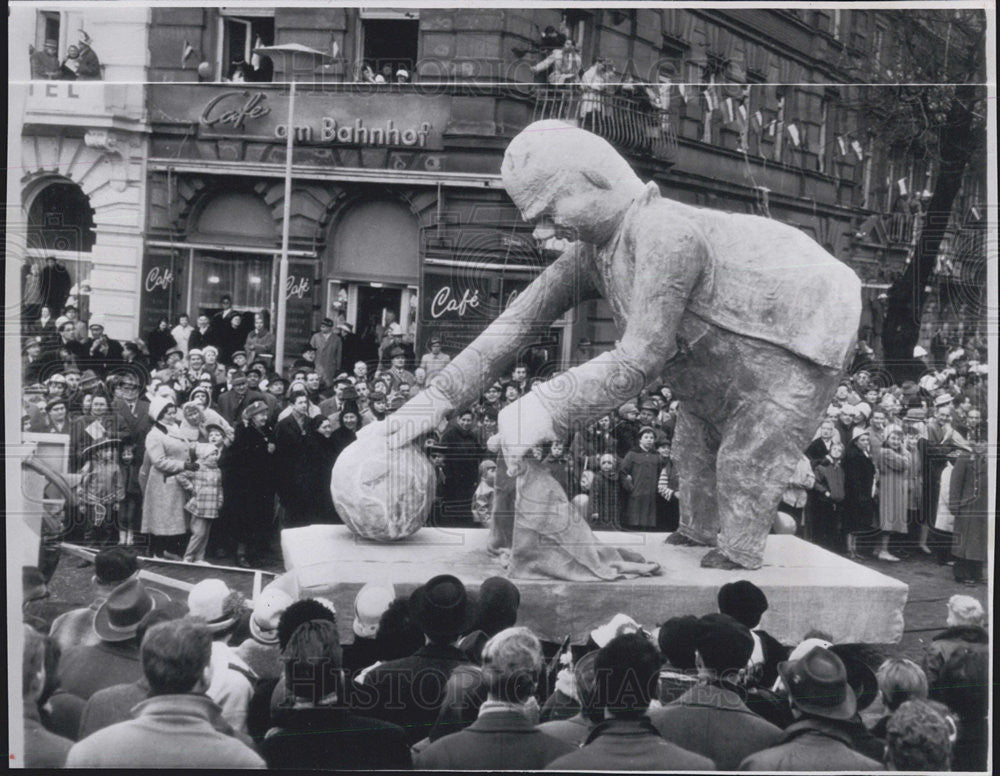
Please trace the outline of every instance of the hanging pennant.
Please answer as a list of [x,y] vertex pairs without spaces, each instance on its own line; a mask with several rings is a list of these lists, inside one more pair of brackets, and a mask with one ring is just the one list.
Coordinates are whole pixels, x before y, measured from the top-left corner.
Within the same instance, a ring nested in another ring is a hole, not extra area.
[[776,119],[770,122],[768,126],[768,132],[769,136],[773,137],[775,136],[778,123]]
[[863,149],[861,143],[857,140],[853,140],[851,143],[851,147],[859,161],[863,161],[864,157]]
[[902,178],[897,181],[897,186],[899,190],[900,196],[906,196],[908,192],[907,182],[905,178]]
[[757,110],[753,115],[755,127],[758,131],[762,129],[764,125],[763,118],[763,114],[761,110]]
[[837,136],[837,143],[839,151],[841,156],[847,156],[847,148],[845,138],[842,136]]
[[733,99],[731,97],[727,97],[724,103],[725,110],[726,116],[726,122],[731,123],[735,120]]
[[714,94],[713,95],[711,86],[705,90],[704,94],[708,112],[714,112],[717,104]]
[[742,121],[742,122],[746,123],[748,120],[748,110],[745,104],[740,104],[738,108],[738,113]]
[[790,137],[793,143],[798,148],[800,144],[800,138],[799,131],[797,127],[794,123],[789,123],[787,130]]
[[682,83],[678,83],[677,87],[680,99],[686,104],[688,99],[686,92],[686,84]]

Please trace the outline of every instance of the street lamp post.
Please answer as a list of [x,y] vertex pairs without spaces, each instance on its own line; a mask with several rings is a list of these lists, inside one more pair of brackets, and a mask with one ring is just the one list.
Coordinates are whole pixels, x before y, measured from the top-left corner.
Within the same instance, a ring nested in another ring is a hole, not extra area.
[[294,107],[296,90],[295,73],[295,58],[304,56],[313,61],[331,60],[331,56],[312,48],[295,43],[254,48],[254,54],[273,56],[280,53],[284,58],[286,63],[291,62],[291,67],[287,69],[290,81],[288,111],[286,131],[286,155],[284,177],[284,191],[282,229],[282,239],[277,288],[277,301],[275,331],[275,371],[282,375],[284,361],[287,301],[287,291],[289,264],[288,258],[289,248],[292,183],[292,166],[294,143]]

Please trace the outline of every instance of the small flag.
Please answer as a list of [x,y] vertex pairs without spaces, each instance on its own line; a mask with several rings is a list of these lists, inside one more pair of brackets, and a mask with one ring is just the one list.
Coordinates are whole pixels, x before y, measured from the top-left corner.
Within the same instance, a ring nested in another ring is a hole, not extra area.
[[738,108],[738,112],[741,119],[745,124],[748,119],[748,109],[744,104],[740,104]]
[[263,46],[263,42],[259,35],[255,37],[254,46],[254,53],[252,53],[250,60],[250,65],[254,70],[258,70],[261,64],[260,55],[256,53],[256,49]]
[[733,99],[730,97],[725,100],[724,104],[726,115],[726,123],[732,123],[735,119],[734,112]]
[[799,131],[797,127],[794,123],[790,123],[787,128],[788,133],[794,145],[797,147],[800,145],[800,138]]
[[758,110],[753,114],[756,127],[759,130],[763,128],[763,114],[761,110]]
[[710,87],[705,90],[704,93],[708,111],[713,113],[716,108],[716,101]]
[[777,124],[778,124],[776,119],[770,122],[768,126],[768,132],[769,136],[774,137],[776,133]]
[[907,182],[905,178],[902,178],[897,181],[897,186],[899,190],[900,196],[906,196],[908,192]]
[[847,155],[847,147],[845,139],[842,135],[837,137],[837,142],[841,157]]
[[863,149],[861,143],[857,140],[853,140],[851,143],[851,147],[859,161],[863,161],[864,156]]
[[194,49],[189,42],[185,39],[181,60],[181,67],[183,68],[188,58],[194,53]]
[[981,215],[979,210],[977,206],[973,205],[971,208],[971,214],[976,221],[981,220]]
[[680,83],[677,86],[680,98],[683,100],[685,104],[687,103],[686,84]]

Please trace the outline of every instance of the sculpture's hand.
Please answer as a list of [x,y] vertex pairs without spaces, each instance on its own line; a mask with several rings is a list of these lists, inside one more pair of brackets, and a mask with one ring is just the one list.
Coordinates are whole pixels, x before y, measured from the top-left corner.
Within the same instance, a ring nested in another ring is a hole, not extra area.
[[501,448],[511,476],[516,476],[520,468],[520,462],[535,446],[557,440],[552,417],[536,394],[530,392],[502,410],[498,417],[498,434]]
[[438,431],[445,422],[447,416],[454,408],[449,400],[438,390],[432,386],[416,395],[394,413],[383,420],[360,429],[359,436],[382,435],[387,437],[391,448],[398,448],[431,431]]

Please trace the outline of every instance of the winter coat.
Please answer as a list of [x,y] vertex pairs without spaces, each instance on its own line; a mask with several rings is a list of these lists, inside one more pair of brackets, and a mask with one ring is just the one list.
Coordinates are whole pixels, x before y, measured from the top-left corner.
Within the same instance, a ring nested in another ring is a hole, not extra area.
[[622,472],[630,477],[631,487],[624,518],[624,525],[631,528],[656,528],[656,502],[658,477],[662,458],[655,450],[645,451],[638,448],[627,453],[622,466]]
[[879,528],[884,531],[890,531],[898,533],[907,533],[908,529],[907,514],[909,499],[908,491],[913,458],[908,451],[896,451],[884,445],[879,452],[878,464],[880,488],[879,501]]
[[620,528],[627,503],[628,495],[623,476],[616,470],[609,474],[599,471],[594,475],[590,486],[589,521],[593,528],[601,530],[616,530]]
[[871,529],[875,518],[875,508],[874,491],[877,479],[877,471],[871,456],[865,454],[853,441],[846,450],[842,466],[844,478],[844,499],[842,504],[843,518],[843,529],[847,532],[859,532]]
[[988,509],[988,463],[986,454],[963,452],[955,462],[949,485],[949,507],[954,517],[952,554],[958,558],[971,561],[986,561],[989,546],[988,525],[989,516]]
[[220,457],[220,468],[222,472],[223,502],[222,516],[235,536],[242,542],[249,533],[265,530],[270,525],[274,515],[275,465],[273,456],[268,451],[268,436],[242,421],[236,427],[233,443],[223,451]]
[[146,438],[146,451],[140,475],[140,483],[143,488],[142,532],[160,536],[185,534],[186,530],[184,511],[187,495],[175,475],[184,470],[184,464],[190,460],[190,445],[181,435],[177,426],[166,427],[155,423]]

